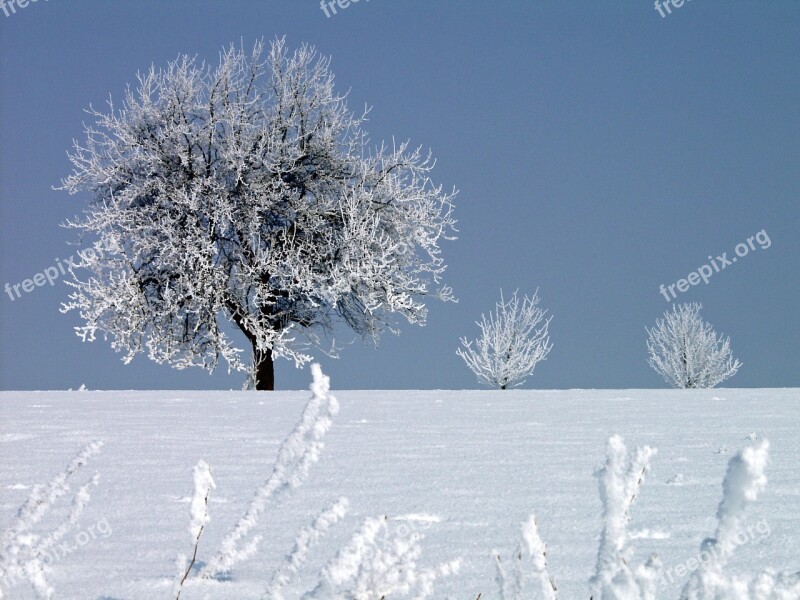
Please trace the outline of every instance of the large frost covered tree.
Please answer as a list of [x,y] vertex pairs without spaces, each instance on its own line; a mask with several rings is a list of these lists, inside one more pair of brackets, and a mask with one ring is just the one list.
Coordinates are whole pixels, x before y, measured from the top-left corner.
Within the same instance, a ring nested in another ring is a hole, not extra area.
[[537,289],[531,297],[523,296],[521,300],[516,290],[510,300],[506,301],[502,293],[494,313],[490,313],[488,317],[481,315],[481,321],[476,322],[482,333],[475,341],[469,341],[465,338],[461,339],[462,347],[457,349],[457,353],[477,377],[480,383],[505,390],[510,386],[518,386],[523,384],[526,377],[532,374],[537,364],[546,358],[552,347],[549,337],[549,324],[552,318],[547,316],[547,310],[538,307],[540,300]]
[[703,320],[699,313],[702,307],[699,303],[673,305],[672,311],[666,311],[662,319],[657,320],[655,328],[647,329],[648,337],[649,364],[669,383],[678,388],[712,388],[735,374],[741,365],[739,361],[732,358],[729,338],[718,337],[711,325]]
[[[255,389],[274,389],[273,358],[287,357],[299,366],[310,360],[309,347],[336,352],[329,339],[336,323],[343,322],[357,334],[375,339],[387,328],[396,332],[399,317],[413,324],[425,324],[427,297],[452,300],[451,290],[441,282],[444,265],[439,242],[453,237],[453,195],[431,182],[432,157],[406,144],[371,146],[364,125],[368,110],[359,115],[348,110],[345,96],[335,92],[330,60],[306,45],[291,53],[281,38],[266,46],[259,42],[250,53],[232,46],[221,53],[217,67],[186,56],[138,75],[138,86],[127,90],[121,108],[109,101],[108,111],[88,110],[94,121],[70,155],[74,170],[61,184],[69,193],[89,192],[93,198],[82,216],[67,223],[89,237],[94,245],[78,265],[89,273],[70,282],[74,289],[63,310],[78,310],[83,322],[76,332],[87,342],[102,333],[127,362],[143,351],[154,361],[182,368],[196,365],[212,371],[222,357],[230,369],[248,371]],[[244,350],[234,339],[237,328],[248,342]]]

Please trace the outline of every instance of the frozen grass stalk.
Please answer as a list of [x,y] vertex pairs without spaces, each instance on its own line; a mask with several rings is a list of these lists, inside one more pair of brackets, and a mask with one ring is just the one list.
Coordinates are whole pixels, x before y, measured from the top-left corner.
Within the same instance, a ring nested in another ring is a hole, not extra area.
[[309,551],[320,541],[333,525],[339,522],[347,513],[350,504],[346,498],[340,498],[338,501],[318,515],[309,527],[302,529],[297,536],[293,550],[286,558],[284,562],[276,571],[273,576],[265,597],[269,600],[285,600],[284,589],[294,578],[299,572],[301,567],[305,564]]
[[[458,559],[430,568],[419,568],[417,561],[421,553],[420,535],[388,537],[386,519],[367,519],[345,548],[340,550],[317,577],[317,584],[304,593],[290,586],[298,577],[311,549],[319,543],[332,527],[347,515],[348,499],[341,498],[316,516],[310,525],[299,532],[293,548],[274,571],[262,598],[278,600],[305,598],[367,600],[412,595],[419,600],[430,597],[437,577],[455,574],[461,565]],[[338,404],[329,391],[329,382],[317,364],[313,366],[312,398],[307,404],[300,422],[280,447],[273,471],[231,533],[224,539],[220,550],[196,578],[189,578],[196,557],[199,537],[208,521],[207,506],[208,493],[214,485],[208,466],[202,461],[195,467],[195,490],[192,502],[192,518],[190,531],[194,545],[192,562],[183,557],[179,559],[179,579],[176,583],[176,600],[179,600],[183,583],[204,584],[255,552],[259,537],[250,535],[268,505],[278,494],[298,486],[307,478],[310,466],[319,459],[323,439],[330,427],[332,416],[338,412]]]
[[176,583],[176,600],[180,598],[182,587],[189,575],[196,561],[200,538],[205,527],[210,520],[208,513],[208,501],[211,489],[216,487],[212,476],[210,466],[201,459],[193,469],[194,481],[194,490],[190,507],[190,520],[189,531],[193,547],[191,560],[182,555],[178,559],[178,579]]
[[724,569],[739,544],[738,539],[747,535],[744,526],[746,509],[766,489],[767,479],[765,472],[769,456],[769,443],[765,440],[755,446],[746,448],[730,460],[723,484],[723,496],[717,511],[718,524],[714,537],[705,539],[701,545],[700,564],[690,577],[682,592],[681,600],[713,600],[719,598],[745,598],[749,600],[797,600],[800,596],[800,573],[778,573],[772,569],[767,569],[752,580],[725,574]]
[[[769,567],[753,578],[741,575],[727,575],[723,571],[731,555],[741,543],[739,539],[745,534],[744,520],[746,508],[765,490],[767,481],[765,473],[769,445],[766,440],[753,447],[746,448],[730,460],[723,485],[723,497],[717,512],[718,524],[715,537],[704,540],[701,547],[700,564],[685,585],[679,600],[800,600],[800,573],[780,572]],[[590,580],[590,600],[657,600],[659,585],[665,582],[662,565],[656,555],[636,568],[631,568],[633,553],[627,528],[630,519],[629,511],[650,468],[650,460],[656,451],[648,447],[639,448],[629,456],[622,437],[614,436],[608,441],[606,465],[597,472],[603,509],[603,526],[595,574]],[[535,520],[531,517],[523,527],[524,544],[520,544],[515,555],[514,576],[510,576],[496,551],[497,575],[502,600],[518,600],[542,597],[551,600],[555,598],[556,589],[547,571],[544,547],[539,538]],[[536,581],[540,584],[535,592],[526,590],[525,581]],[[523,556],[525,552],[532,558],[529,573],[524,569]]]
[[203,578],[213,578],[229,570],[237,563],[249,557],[256,551],[258,538],[253,538],[247,546],[241,547],[242,543],[258,523],[266,507],[278,495],[301,485],[308,476],[311,466],[319,460],[324,438],[332,423],[332,418],[338,411],[338,403],[330,391],[329,378],[323,374],[319,365],[314,363],[311,368],[313,382],[311,386],[312,398],[305,407],[301,420],[291,434],[285,439],[280,448],[270,477],[257,491],[245,513],[222,542],[222,546],[201,572]]
[[45,559],[53,548],[76,526],[83,511],[90,499],[89,488],[98,484],[98,475],[94,476],[73,495],[67,517],[47,535],[36,534],[32,529],[43,520],[59,499],[71,492],[70,480],[90,459],[98,454],[103,446],[102,442],[96,441],[86,445],[62,472],[45,485],[36,485],[10,525],[0,536],[0,598],[6,598],[5,594],[21,580],[27,581],[33,588],[38,598],[48,600],[54,597],[55,591],[45,578],[48,570]]
[[324,569],[317,587],[303,596],[303,600],[337,598],[357,600],[371,600],[383,598],[411,596],[419,600],[430,597],[436,579],[441,576],[451,576],[459,571],[460,559],[453,560],[431,568],[420,568],[417,563],[421,553],[420,541],[423,537],[416,533],[406,537],[397,536],[388,537],[387,518],[367,518],[351,540]]
[[[503,562],[498,552],[494,552],[497,570],[496,578],[499,588],[501,600],[526,600],[534,598],[541,598],[545,600],[557,600],[557,588],[548,571],[546,546],[540,537],[535,516],[531,515],[527,521],[522,525],[522,538],[513,556],[514,572],[513,579],[508,576]],[[525,564],[530,566],[530,573],[526,572]]]
[[595,574],[590,583],[593,599],[614,598],[616,593],[624,589],[624,597],[641,598],[640,587],[636,574],[629,567],[633,552],[629,544],[630,539],[627,530],[630,519],[629,511],[650,468],[650,461],[656,451],[649,447],[637,448],[633,456],[629,456],[623,439],[619,436],[613,436],[608,443],[606,464],[598,473],[600,495],[603,506],[603,530],[601,536]]

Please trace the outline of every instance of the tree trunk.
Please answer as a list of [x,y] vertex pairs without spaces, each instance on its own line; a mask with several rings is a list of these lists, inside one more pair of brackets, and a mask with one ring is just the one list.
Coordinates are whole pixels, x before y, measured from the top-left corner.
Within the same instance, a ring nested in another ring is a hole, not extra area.
[[255,376],[256,382],[255,389],[258,391],[274,391],[274,375],[273,354],[271,349],[262,352],[254,348],[253,351]]
[[257,347],[257,336],[250,332],[243,317],[244,311],[234,300],[227,300],[227,306],[231,318],[250,342],[252,348],[253,364],[251,376],[255,379],[255,390],[266,391],[274,391],[274,378],[273,355],[272,348],[265,351],[259,351]]

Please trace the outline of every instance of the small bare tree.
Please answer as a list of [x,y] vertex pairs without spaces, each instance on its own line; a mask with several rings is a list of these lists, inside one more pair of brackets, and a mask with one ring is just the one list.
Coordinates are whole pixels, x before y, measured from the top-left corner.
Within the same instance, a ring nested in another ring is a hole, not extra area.
[[526,377],[532,374],[537,363],[545,359],[552,347],[549,338],[548,328],[552,317],[546,317],[547,311],[538,307],[539,301],[538,288],[530,298],[525,295],[521,300],[515,291],[510,301],[505,301],[501,290],[501,300],[497,303],[495,312],[487,317],[482,314],[480,322],[476,322],[482,331],[481,336],[477,340],[469,341],[465,338],[460,339],[463,347],[457,349],[457,354],[463,358],[467,365],[476,375],[481,383],[502,389],[522,385]]
[[741,365],[739,361],[732,358],[729,338],[718,337],[709,323],[705,322],[699,315],[702,305],[698,303],[673,305],[672,311],[665,312],[663,319],[659,319],[653,329],[647,329],[649,337],[647,344],[649,352],[649,364],[669,383],[678,388],[711,388],[735,374]]

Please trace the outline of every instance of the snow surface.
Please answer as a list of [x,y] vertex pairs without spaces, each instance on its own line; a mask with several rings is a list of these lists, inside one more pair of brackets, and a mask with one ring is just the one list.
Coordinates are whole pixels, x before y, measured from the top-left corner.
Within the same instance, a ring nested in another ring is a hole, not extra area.
[[[588,581],[594,571],[601,527],[601,505],[594,470],[605,462],[606,440],[615,433],[624,437],[629,449],[647,444],[659,450],[631,512],[637,564],[656,551],[666,569],[674,569],[698,555],[702,539],[713,535],[728,462],[739,449],[767,437],[771,445],[767,488],[747,514],[753,535],[736,552],[728,569],[752,576],[768,565],[780,570],[800,571],[800,389],[765,389],[548,391],[338,391],[333,390],[340,405],[319,460],[302,486],[268,506],[257,528],[263,539],[257,556],[236,566],[227,580],[184,588],[181,598],[245,599],[262,597],[272,574],[294,547],[297,533],[342,495],[349,499],[350,512],[311,552],[301,581],[305,590],[316,584],[318,573],[350,539],[366,517],[388,517],[390,536],[424,535],[420,567],[432,567],[461,556],[461,572],[438,580],[432,598],[497,599],[493,549],[506,557],[518,546],[522,524],[535,512],[541,540],[547,545],[548,566],[562,600],[588,597]],[[72,489],[97,472],[101,476],[75,530],[67,538],[72,551],[53,560],[48,578],[60,599],[125,600],[172,598],[177,556],[188,551],[194,466],[202,459],[209,463],[215,484],[208,501],[209,518],[200,542],[198,567],[211,558],[270,474],[279,445],[299,421],[310,392],[6,392],[0,393],[0,532],[8,526],[36,483],[51,481],[90,440],[105,441],[101,454],[91,459]],[[660,590],[659,598],[676,598],[687,578],[673,575]],[[23,582],[10,590],[7,598],[35,598],[30,586]],[[70,506],[57,503],[53,523],[64,519]]]

